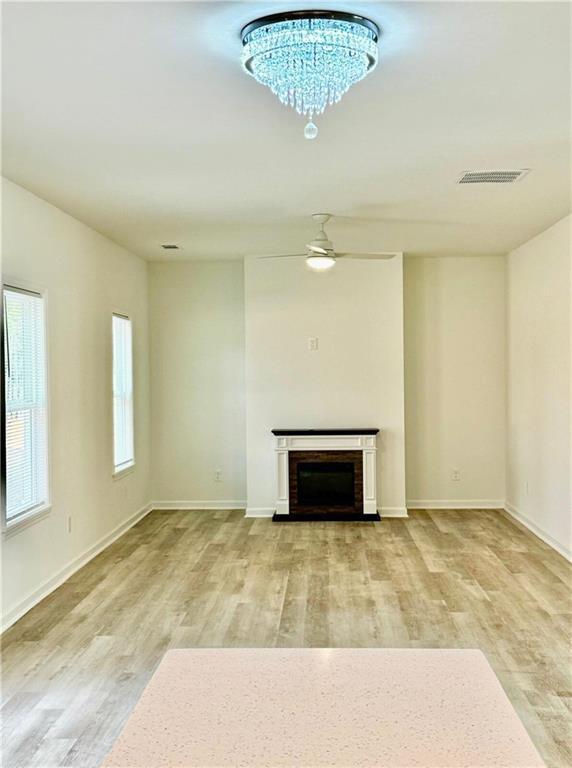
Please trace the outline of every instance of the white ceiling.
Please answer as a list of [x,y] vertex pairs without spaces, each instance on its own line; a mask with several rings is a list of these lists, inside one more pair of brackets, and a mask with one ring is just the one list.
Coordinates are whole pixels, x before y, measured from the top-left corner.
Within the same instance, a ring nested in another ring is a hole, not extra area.
[[[147,259],[233,257],[254,253],[298,250],[314,232],[308,214],[324,210],[357,219],[337,219],[328,229],[339,250],[362,248],[420,253],[467,254],[504,253],[564,216],[570,208],[570,4],[543,2],[426,2],[352,3],[251,2],[5,3],[3,25],[3,174]],[[245,22],[269,12],[311,6],[353,10],[373,18],[383,29],[379,67],[320,118],[320,137],[312,143],[302,138],[303,120],[241,70],[239,30]],[[515,185],[458,186],[455,182],[463,169],[530,167],[533,171]],[[160,250],[164,242],[180,244],[180,252]]]

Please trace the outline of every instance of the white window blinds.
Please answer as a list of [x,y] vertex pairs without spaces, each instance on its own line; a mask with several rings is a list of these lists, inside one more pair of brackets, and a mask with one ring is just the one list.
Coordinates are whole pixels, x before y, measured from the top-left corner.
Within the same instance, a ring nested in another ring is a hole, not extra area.
[[112,322],[113,350],[113,415],[114,437],[114,462],[115,472],[119,472],[134,464],[133,404],[132,334],[132,327],[129,318],[118,315],[113,315]]
[[6,448],[6,518],[7,522],[29,511],[48,504],[48,476],[47,397],[44,300],[41,295],[5,286],[3,293],[4,329]]

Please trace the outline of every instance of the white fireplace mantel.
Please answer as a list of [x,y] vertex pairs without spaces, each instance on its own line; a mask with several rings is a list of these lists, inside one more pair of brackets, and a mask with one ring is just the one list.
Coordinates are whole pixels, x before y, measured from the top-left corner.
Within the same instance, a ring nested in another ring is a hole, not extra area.
[[376,464],[376,435],[379,430],[351,430],[326,430],[322,432],[315,430],[273,430],[275,441],[277,488],[276,515],[289,515],[289,451],[324,451],[328,450],[361,451],[363,458],[363,513],[367,515],[375,515],[377,511]]

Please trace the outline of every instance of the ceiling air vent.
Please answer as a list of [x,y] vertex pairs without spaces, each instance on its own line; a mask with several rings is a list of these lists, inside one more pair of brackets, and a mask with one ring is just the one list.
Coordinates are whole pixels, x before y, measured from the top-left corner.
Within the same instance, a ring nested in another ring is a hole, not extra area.
[[175,250],[179,249],[179,246],[175,244],[162,244],[162,246],[161,247],[166,250]]
[[512,183],[521,179],[529,172],[529,169],[519,169],[517,170],[493,170],[465,171],[459,178],[457,183],[462,184],[506,183]]

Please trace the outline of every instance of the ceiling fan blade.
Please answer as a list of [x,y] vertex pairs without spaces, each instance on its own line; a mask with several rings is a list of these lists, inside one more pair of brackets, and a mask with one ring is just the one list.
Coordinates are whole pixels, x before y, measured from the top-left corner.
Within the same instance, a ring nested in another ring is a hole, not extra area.
[[308,250],[321,255],[328,255],[328,251],[325,249],[315,245],[309,244],[307,244],[306,247]]
[[[379,216],[342,215],[335,214],[335,219],[346,223],[359,225],[366,224],[388,225],[395,224],[423,225],[438,226],[455,226],[457,222],[450,220],[419,218],[407,218],[401,217]],[[468,222],[458,222],[458,224],[465,224]]]
[[381,252],[375,253],[356,253],[336,252],[336,258],[344,258],[366,260],[387,260],[391,259],[395,257],[395,253],[385,253]]
[[258,256],[255,258],[262,259],[269,259],[292,258],[297,258],[306,257],[307,253],[298,253],[296,254],[271,254],[262,256]]

